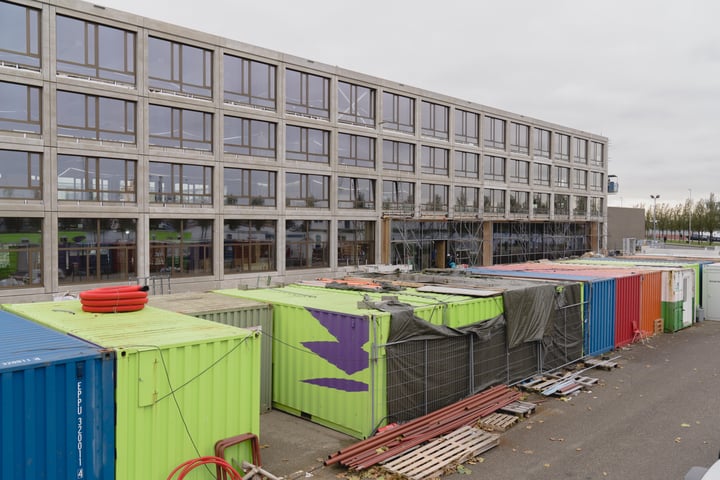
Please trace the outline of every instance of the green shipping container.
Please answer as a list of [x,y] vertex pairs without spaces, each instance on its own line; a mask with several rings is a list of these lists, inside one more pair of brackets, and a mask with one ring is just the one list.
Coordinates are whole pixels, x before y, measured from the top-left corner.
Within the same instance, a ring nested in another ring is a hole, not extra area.
[[149,297],[149,305],[155,307],[223,324],[241,328],[260,329],[261,333],[260,407],[261,414],[272,409],[272,308],[268,304],[240,298],[217,294],[212,292],[188,292],[163,295]]
[[391,321],[391,313],[362,306],[363,302],[380,303],[384,297],[395,296],[401,302],[413,306],[415,315],[435,325],[471,324],[492,318],[502,312],[502,302],[494,298],[482,298],[421,292],[410,289],[400,292],[383,293],[351,291],[296,285],[281,288],[250,290],[222,290],[218,293],[270,303],[273,307],[273,407],[358,438],[367,438],[376,428],[385,424],[387,415],[387,372],[385,352]]
[[[52,328],[116,351],[116,480],[165,479],[177,465],[196,457],[214,454],[214,444],[219,440],[247,432],[259,434],[259,398],[260,342],[259,333],[220,324],[151,307],[135,312],[111,314],[83,313],[79,301],[52,302],[3,305],[4,309]],[[227,452],[227,456],[252,461],[248,445],[242,445]],[[206,472],[198,470],[187,477],[194,480],[206,477]]]

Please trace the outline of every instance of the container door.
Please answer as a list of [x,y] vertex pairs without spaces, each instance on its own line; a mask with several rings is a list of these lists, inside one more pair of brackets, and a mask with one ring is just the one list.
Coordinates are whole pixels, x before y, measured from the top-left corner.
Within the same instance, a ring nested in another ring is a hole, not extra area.
[[682,323],[683,328],[691,326],[694,320],[694,298],[695,294],[694,289],[694,283],[690,275],[683,275],[682,284],[682,290],[683,294],[682,305],[683,310]]
[[717,267],[706,266],[703,273],[703,297],[702,305],[704,309],[706,320],[711,320],[720,321],[720,269],[716,268]]

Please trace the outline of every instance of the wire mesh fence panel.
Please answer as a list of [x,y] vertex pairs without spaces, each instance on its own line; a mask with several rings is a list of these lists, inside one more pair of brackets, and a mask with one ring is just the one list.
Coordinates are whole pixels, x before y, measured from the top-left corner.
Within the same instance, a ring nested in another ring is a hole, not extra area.
[[524,342],[508,351],[508,378],[507,383],[512,384],[541,372],[539,353],[540,355],[539,341]]

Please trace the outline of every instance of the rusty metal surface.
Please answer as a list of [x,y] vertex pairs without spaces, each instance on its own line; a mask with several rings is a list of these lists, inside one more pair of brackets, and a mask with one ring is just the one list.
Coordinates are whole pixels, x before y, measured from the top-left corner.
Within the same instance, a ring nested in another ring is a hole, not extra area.
[[352,445],[329,456],[324,463],[328,465],[339,463],[353,470],[362,470],[394,457],[410,449],[465,425],[469,425],[519,399],[521,393],[504,385],[499,385],[426,415],[415,419],[402,425],[383,431],[372,437]]

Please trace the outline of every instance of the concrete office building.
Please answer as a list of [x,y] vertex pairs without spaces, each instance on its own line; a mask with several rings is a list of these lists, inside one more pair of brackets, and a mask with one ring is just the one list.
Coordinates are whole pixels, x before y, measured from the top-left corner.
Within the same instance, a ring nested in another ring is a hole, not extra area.
[[9,301],[46,299],[59,292],[153,276],[171,276],[174,290],[208,289],[338,275],[364,264],[411,264],[415,269],[444,265],[449,255],[458,263],[481,265],[568,256],[602,248],[606,221],[607,139],[597,135],[192,30],[74,0],[0,2],[0,297]]

